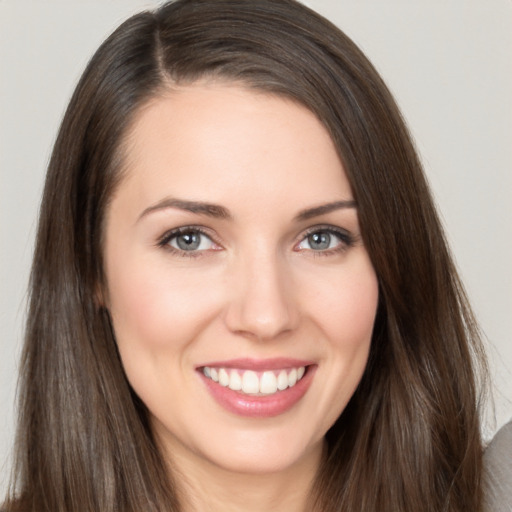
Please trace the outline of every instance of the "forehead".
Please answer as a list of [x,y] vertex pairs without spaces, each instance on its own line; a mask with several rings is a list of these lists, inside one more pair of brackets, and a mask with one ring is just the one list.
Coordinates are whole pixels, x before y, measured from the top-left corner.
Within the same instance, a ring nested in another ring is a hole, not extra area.
[[121,189],[128,187],[146,202],[157,201],[162,194],[184,195],[195,200],[222,202],[243,195],[281,201],[284,194],[311,203],[340,198],[348,199],[352,194],[336,149],[325,127],[311,111],[290,99],[231,84],[199,83],[172,89],[148,102],[136,115],[122,146],[125,174]]

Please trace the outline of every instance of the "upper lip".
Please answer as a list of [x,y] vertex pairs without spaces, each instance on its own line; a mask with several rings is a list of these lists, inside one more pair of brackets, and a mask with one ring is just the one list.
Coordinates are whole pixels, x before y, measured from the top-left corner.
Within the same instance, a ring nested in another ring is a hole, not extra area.
[[288,368],[297,368],[314,364],[311,360],[307,360],[294,358],[280,357],[276,358],[262,359],[243,358],[239,358],[221,361],[214,361],[199,365],[197,368],[210,367],[228,368],[258,371],[283,369]]

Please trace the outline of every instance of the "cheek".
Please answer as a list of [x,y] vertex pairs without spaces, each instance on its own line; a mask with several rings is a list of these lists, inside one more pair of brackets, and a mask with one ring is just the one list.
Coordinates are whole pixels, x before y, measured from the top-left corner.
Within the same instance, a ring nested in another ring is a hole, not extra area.
[[367,364],[378,301],[378,282],[372,267],[366,260],[359,260],[355,266],[349,265],[341,271],[333,272],[331,279],[323,281],[324,286],[317,289],[310,303],[310,309],[316,325],[322,333],[327,345],[322,361],[317,383],[321,389],[316,406],[320,416],[323,416],[321,433],[323,434],[335,422],[346,406],[358,386]]
[[378,282],[373,268],[367,259],[360,259],[353,265],[348,266],[342,271],[334,271],[329,279],[323,279],[309,296],[310,300],[309,304],[314,316],[334,348],[356,350],[370,343],[378,302]]
[[219,298],[213,293],[205,293],[204,287],[208,277],[172,268],[153,259],[145,262],[135,258],[127,259],[110,269],[108,276],[109,307],[119,353],[126,376],[134,390],[150,410],[159,410],[164,403],[168,407],[174,407],[179,400],[174,390],[185,385],[185,380],[193,377],[183,369],[190,367],[192,353],[190,349],[218,308]]
[[109,273],[109,308],[111,313],[117,340],[120,350],[129,345],[134,349],[157,350],[173,350],[186,343],[194,336],[215,312],[218,299],[214,294],[204,292],[204,282],[211,282],[212,276],[205,276],[198,273],[180,271],[159,262],[151,261],[145,262],[140,260],[136,262],[125,261]]

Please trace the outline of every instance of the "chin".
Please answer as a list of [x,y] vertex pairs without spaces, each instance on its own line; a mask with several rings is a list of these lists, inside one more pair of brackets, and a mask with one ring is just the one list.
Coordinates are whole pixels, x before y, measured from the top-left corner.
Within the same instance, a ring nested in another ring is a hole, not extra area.
[[[216,443],[210,438],[211,445],[205,446],[201,456],[206,459],[212,464],[226,471],[234,473],[260,475],[282,473],[306,464],[312,464],[317,465],[323,450],[323,438],[313,441],[305,439],[303,435],[291,436],[287,429],[281,433],[261,432],[239,433],[231,436],[227,443],[220,441]],[[296,433],[301,434],[298,428]]]

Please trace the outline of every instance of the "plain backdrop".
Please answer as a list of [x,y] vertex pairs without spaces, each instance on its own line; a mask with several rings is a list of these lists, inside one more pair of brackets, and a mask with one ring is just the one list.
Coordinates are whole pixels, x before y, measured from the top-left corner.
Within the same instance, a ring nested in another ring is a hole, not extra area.
[[[492,367],[495,407],[487,406],[489,421],[483,434],[487,437],[512,415],[512,31],[512,0],[491,0],[311,0],[306,3],[336,23],[364,50],[393,91],[413,134],[435,196],[459,268],[486,338]],[[0,410],[0,496],[5,488],[12,445],[17,364],[21,344],[27,282],[45,168],[62,114],[82,69],[101,41],[125,18],[141,9],[154,7],[160,2],[137,0],[0,0]]]

